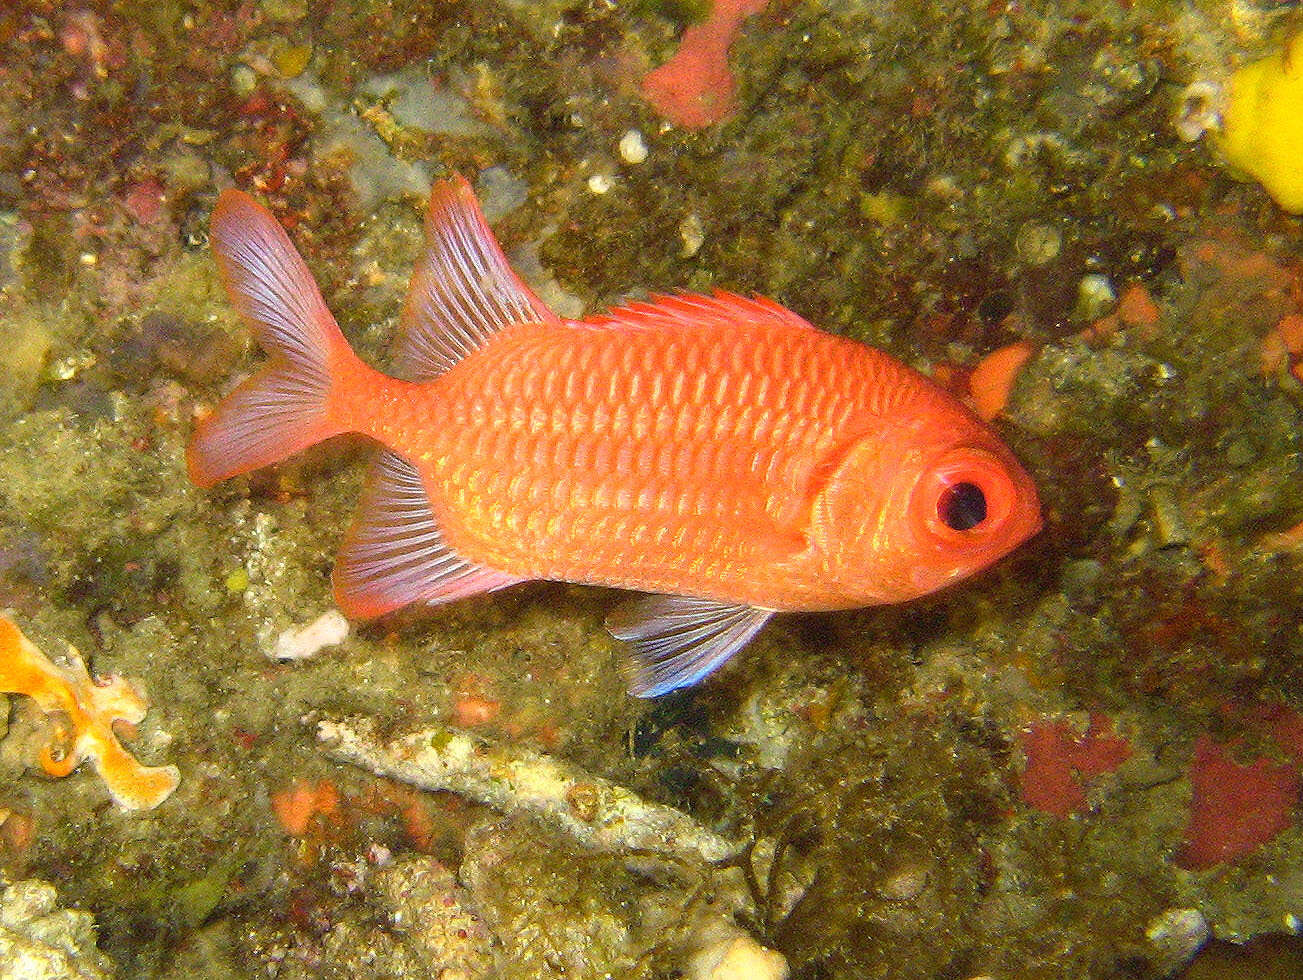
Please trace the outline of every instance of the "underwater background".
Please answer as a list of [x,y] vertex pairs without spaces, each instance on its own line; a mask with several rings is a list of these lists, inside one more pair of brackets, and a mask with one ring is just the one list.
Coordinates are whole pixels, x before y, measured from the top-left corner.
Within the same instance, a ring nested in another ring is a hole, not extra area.
[[[0,8],[0,609],[45,656],[9,642],[0,658],[10,708],[0,730],[0,977],[836,978],[1299,977],[1303,967],[1303,147],[1303,10],[1276,0],[938,3],[931,0],[422,0],[12,3]],[[329,567],[353,511],[370,447],[344,439],[206,492],[187,481],[183,451],[194,422],[262,359],[220,287],[206,231],[220,189],[246,189],[285,224],[350,340],[371,364],[386,366],[432,180],[467,175],[516,270],[561,315],[578,317],[654,291],[726,289],[772,297],[822,328],[888,350],[976,405],[1033,475],[1045,507],[1045,530],[997,567],[937,595],[901,606],[779,618],[704,684],[651,701],[626,696],[622,649],[602,628],[615,592],[546,582],[349,627],[332,610]],[[132,809],[114,789],[140,770],[175,766],[176,789]]]

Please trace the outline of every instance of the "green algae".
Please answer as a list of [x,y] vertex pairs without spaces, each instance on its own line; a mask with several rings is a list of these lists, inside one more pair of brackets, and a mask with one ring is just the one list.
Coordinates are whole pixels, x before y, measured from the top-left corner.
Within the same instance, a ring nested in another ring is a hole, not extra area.
[[[525,825],[483,827],[469,843],[470,852],[463,873],[472,889],[493,897],[481,907],[489,927],[505,940],[499,969],[504,980],[577,976],[595,978],[612,974],[634,978],[652,976],[646,964],[640,967],[631,951],[630,922],[636,920],[638,894],[647,887],[616,858],[589,854],[567,848],[551,837],[540,837]],[[522,902],[518,897],[529,895],[531,900]]]

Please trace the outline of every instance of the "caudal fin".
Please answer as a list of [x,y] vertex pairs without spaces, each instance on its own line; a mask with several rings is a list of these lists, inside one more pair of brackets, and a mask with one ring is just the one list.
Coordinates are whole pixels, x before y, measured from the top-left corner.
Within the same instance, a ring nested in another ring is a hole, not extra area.
[[342,366],[358,363],[327,307],[308,269],[275,217],[246,194],[229,189],[221,194],[211,219],[211,241],[223,282],[233,305],[247,321],[271,362],[235,389],[197,427],[186,453],[190,480],[203,487],[283,459],[307,447],[346,430],[331,400],[333,381]]

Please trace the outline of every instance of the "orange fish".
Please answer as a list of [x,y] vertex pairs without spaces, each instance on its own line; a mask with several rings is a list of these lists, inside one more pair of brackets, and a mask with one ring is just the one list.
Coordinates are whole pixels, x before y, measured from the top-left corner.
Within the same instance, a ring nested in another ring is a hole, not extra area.
[[271,214],[239,191],[224,191],[212,216],[212,242],[226,290],[271,360],[200,423],[187,453],[191,479],[201,487],[274,462],[338,433],[362,433],[383,445],[334,571],[335,601],[351,617],[372,617],[414,602],[440,603],[538,578],[655,592],[613,613],[607,628],[634,648],[633,694],[650,697],[699,681],[745,644],[776,611],[829,610],[903,601],[934,591],[993,563],[1040,529],[1040,507],[1032,481],[992,430],[932,382],[879,350],[821,331],[770,299],[729,294],[660,296],[578,322],[557,317],[511,270],[464,179],[435,185],[426,222],[427,246],[408,289],[397,356],[398,380],[366,366],[349,348],[301,257]]

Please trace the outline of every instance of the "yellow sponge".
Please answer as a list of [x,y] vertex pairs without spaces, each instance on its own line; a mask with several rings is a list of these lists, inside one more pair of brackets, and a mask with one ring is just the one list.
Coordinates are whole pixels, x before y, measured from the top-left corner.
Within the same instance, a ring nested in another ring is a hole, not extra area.
[[1222,119],[1222,129],[1216,140],[1220,153],[1232,167],[1259,181],[1284,210],[1298,214],[1303,213],[1303,35],[1294,35],[1281,51],[1238,69],[1230,78],[1227,104]]

